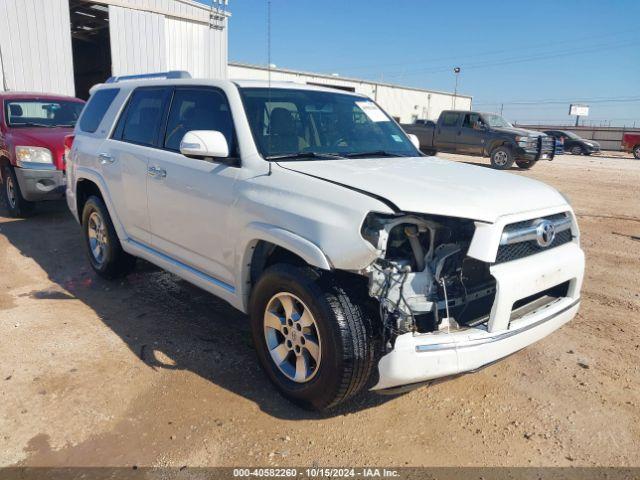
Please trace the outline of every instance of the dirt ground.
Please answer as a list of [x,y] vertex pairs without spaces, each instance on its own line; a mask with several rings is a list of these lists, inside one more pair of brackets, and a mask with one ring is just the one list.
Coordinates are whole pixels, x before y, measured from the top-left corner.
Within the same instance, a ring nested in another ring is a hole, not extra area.
[[[259,368],[251,344],[247,319],[219,300],[146,263],[120,284],[103,281],[92,273],[82,251],[79,229],[63,204],[49,204],[29,220],[11,220],[0,206],[0,465],[59,466],[272,466],[452,465],[479,466],[640,466],[640,229],[640,160],[562,156],[518,174],[548,182],[569,196],[578,214],[587,261],[582,307],[576,319],[546,339],[482,371],[394,397],[366,394],[330,414],[307,413],[289,404],[276,393]],[[485,159],[443,155],[456,160],[488,165]]]

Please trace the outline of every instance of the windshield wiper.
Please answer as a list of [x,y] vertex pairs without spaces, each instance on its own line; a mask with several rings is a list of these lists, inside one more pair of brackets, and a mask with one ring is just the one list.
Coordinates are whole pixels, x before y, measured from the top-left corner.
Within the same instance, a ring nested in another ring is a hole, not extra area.
[[311,152],[297,152],[295,153],[279,155],[275,155],[264,157],[268,160],[290,160],[310,158],[317,159],[339,159],[344,157],[340,155],[331,153]]
[[383,156],[390,157],[407,157],[407,155],[400,154],[382,150],[375,150],[377,151],[360,152],[350,153],[344,155],[348,158],[370,157],[379,157]]

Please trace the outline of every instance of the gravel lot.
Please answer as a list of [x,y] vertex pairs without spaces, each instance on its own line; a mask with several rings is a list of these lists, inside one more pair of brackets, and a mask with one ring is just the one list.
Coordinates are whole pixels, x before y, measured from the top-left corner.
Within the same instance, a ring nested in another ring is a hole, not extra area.
[[[571,465],[640,466],[640,160],[562,156],[526,171],[512,172],[548,182],[570,196],[579,217],[588,262],[579,317],[550,337],[482,371],[394,397],[365,394],[339,410],[323,415],[304,412],[281,399],[260,371],[251,344],[247,319],[219,300],[146,263],[122,283],[108,283],[93,275],[82,253],[79,230],[63,204],[49,204],[30,220],[12,220],[0,209],[0,465],[61,466],[99,465],[210,466],[254,465],[258,466],[461,465],[486,466]],[[441,155],[448,158],[487,166],[486,159]]]

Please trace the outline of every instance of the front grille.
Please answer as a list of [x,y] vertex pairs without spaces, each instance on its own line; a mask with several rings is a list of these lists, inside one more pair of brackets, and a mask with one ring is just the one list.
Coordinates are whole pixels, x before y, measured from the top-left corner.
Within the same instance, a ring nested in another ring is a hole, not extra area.
[[571,242],[572,238],[571,230],[566,230],[557,233],[553,243],[546,247],[540,247],[535,240],[504,245],[501,245],[498,250],[495,263],[502,263],[515,260],[536,254],[567,243]]
[[539,137],[540,141],[540,149],[541,153],[550,153],[554,151],[555,149],[555,141],[553,137]]

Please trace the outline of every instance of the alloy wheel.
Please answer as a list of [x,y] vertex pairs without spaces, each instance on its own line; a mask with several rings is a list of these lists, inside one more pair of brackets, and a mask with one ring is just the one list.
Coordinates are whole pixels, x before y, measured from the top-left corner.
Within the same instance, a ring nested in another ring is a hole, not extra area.
[[263,323],[264,329],[264,335],[271,358],[281,373],[294,382],[303,383],[310,381],[316,374],[319,368],[321,360],[321,342],[318,327],[311,311],[300,299],[291,293],[282,292],[273,296],[268,303],[265,310]]
[[499,166],[503,166],[507,164],[508,160],[508,156],[506,152],[502,151],[499,151],[494,154],[494,163]]
[[105,223],[98,212],[94,211],[89,217],[88,221],[87,232],[91,253],[95,261],[100,265],[105,261],[106,246],[108,246],[108,242]]

